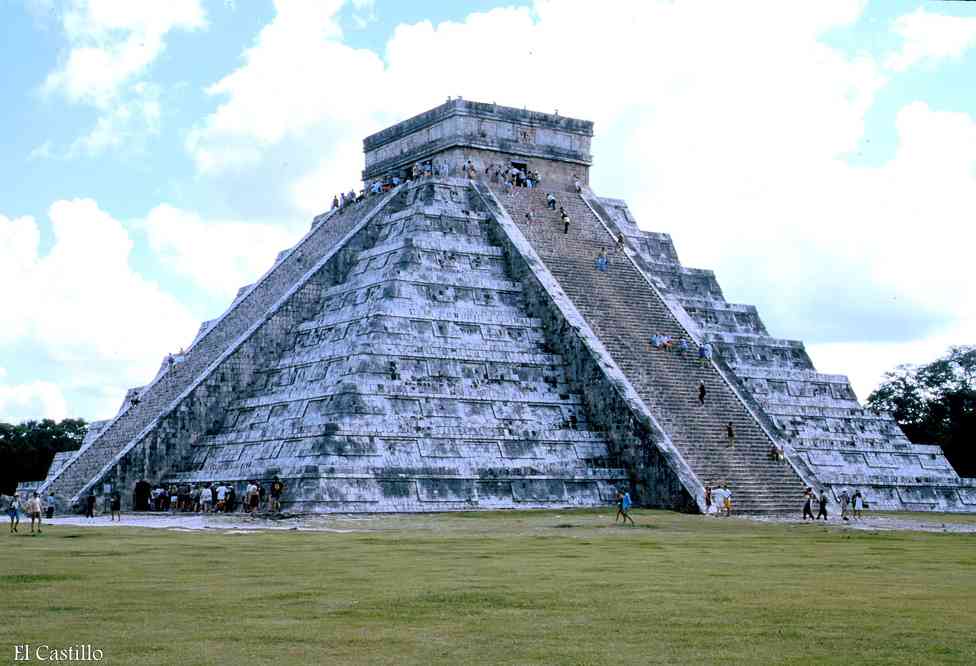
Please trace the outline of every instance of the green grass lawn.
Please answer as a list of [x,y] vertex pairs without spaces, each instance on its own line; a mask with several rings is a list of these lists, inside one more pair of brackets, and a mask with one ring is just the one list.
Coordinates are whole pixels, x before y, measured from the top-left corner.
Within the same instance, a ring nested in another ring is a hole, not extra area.
[[608,512],[560,511],[384,517],[335,522],[361,531],[347,533],[290,531],[239,533],[50,526],[41,537],[0,535],[0,664],[12,660],[14,643],[91,644],[105,651],[105,663],[158,664],[338,663],[755,664],[976,664],[976,535],[908,532],[863,532],[801,524],[764,524],[652,511],[636,511],[637,528],[615,527]]

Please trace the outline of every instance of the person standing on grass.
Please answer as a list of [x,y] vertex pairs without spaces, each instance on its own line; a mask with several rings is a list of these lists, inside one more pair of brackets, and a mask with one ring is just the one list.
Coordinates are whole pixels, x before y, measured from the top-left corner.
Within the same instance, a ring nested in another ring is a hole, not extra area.
[[37,525],[37,533],[40,534],[41,532],[42,510],[43,511],[42,503],[38,493],[34,492],[32,497],[28,501],[26,507],[27,514],[30,518],[31,533],[34,533],[35,520]]
[[855,519],[859,519],[862,517],[862,513],[864,504],[864,500],[860,490],[855,490],[852,500],[853,511],[853,515]]
[[733,422],[729,421],[726,427],[726,435],[728,442],[727,446],[730,448],[734,448],[735,442],[735,432]]
[[728,490],[725,483],[722,483],[712,491],[714,502],[716,506],[716,512],[721,516],[726,510],[726,500],[730,497],[731,493]]
[[119,491],[112,492],[110,504],[111,521],[121,521],[121,500]]
[[725,517],[730,517],[732,510],[732,494],[725,483],[724,483],[722,487],[723,495],[722,505],[725,512]]
[[700,406],[704,406],[707,393],[706,387],[704,381],[700,381],[698,392],[698,397]]
[[712,501],[712,490],[710,486],[705,486],[704,493],[705,515],[709,515],[711,513]]
[[813,490],[811,487],[807,487],[804,492],[803,520],[806,521],[807,517],[811,520],[816,520],[812,512],[812,503],[814,496]]
[[[632,501],[628,492],[624,492],[618,491],[618,512],[617,517],[623,516],[623,524],[627,524],[628,519],[632,525],[636,525],[629,513],[629,511],[632,505]],[[614,522],[617,522],[616,517]]]
[[17,533],[20,520],[21,501],[16,491],[10,498],[7,507],[7,513],[10,519],[10,533]]
[[846,489],[842,491],[839,499],[841,506],[841,516],[843,521],[849,521],[849,515],[850,497]]
[[827,496],[825,491],[822,491],[820,496],[818,502],[819,507],[818,512],[816,519],[818,520],[822,517],[824,521],[828,521],[828,514],[827,509],[828,501]]

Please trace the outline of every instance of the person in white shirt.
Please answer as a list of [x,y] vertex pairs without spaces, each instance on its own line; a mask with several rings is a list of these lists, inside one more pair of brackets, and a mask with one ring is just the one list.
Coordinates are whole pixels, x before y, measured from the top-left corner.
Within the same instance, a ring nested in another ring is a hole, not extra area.
[[31,533],[34,533],[35,520],[37,525],[37,533],[41,534],[41,523],[43,507],[41,499],[38,493],[34,492],[33,496],[28,500],[26,508],[28,514],[31,520]]
[[256,507],[256,503],[254,500],[255,495],[257,495],[258,491],[256,484],[251,480],[246,487],[245,498],[245,508],[248,513],[252,512]]
[[862,517],[862,513],[864,506],[864,499],[860,491],[856,490],[854,493],[852,500],[853,511],[853,515],[855,519],[859,519]]
[[200,494],[200,508],[201,512],[210,513],[213,500],[213,490],[208,486],[203,488]]
[[732,505],[731,499],[732,495],[731,491],[727,487],[724,483],[712,491],[712,496],[717,508],[719,515],[723,514],[727,517],[731,515]]
[[226,502],[227,488],[222,482],[216,489],[216,512],[222,512],[225,510]]

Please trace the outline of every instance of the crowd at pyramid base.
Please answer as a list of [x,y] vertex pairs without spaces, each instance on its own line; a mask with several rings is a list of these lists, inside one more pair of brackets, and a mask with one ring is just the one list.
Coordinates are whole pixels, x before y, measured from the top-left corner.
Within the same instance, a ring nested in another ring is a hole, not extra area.
[[173,488],[181,495],[222,483],[243,496],[248,485],[283,481],[283,512],[406,512],[608,505],[624,489],[641,505],[706,512],[706,487],[726,486],[739,512],[799,512],[806,487],[838,497],[860,491],[869,509],[975,511],[976,483],[959,478],[938,447],[910,444],[892,418],[862,409],[845,376],[818,374],[800,342],[770,337],[754,307],[726,302],[713,272],[683,267],[667,234],[641,231],[623,201],[597,197],[589,187],[591,122],[457,99],[365,139],[364,194],[315,219],[308,234],[252,285],[243,286],[226,313],[202,325],[194,342],[179,356],[166,358],[150,384],[132,389],[115,418],[92,425],[80,451],[58,455],[46,480],[32,485],[66,510],[90,496],[119,495],[125,509],[145,508],[154,487]]

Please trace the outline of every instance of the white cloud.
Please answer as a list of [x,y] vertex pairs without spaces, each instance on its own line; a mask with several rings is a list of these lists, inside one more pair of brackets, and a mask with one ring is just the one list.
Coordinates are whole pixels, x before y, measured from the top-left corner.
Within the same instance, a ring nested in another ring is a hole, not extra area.
[[159,132],[161,111],[158,86],[145,82],[139,82],[129,87],[129,94],[111,107],[104,110],[99,116],[95,125],[89,132],[72,143],[67,152],[67,157],[73,157],[83,153],[94,155],[111,148],[115,149],[125,145],[131,148],[141,146],[141,140],[144,134],[155,134]]
[[[12,349],[14,344],[40,359],[59,365],[64,373],[63,385],[71,384],[75,390],[93,390],[102,384],[142,383],[153,376],[163,355],[191,339],[198,324],[172,296],[133,270],[128,262],[133,243],[124,227],[90,199],[58,200],[48,209],[55,241],[48,254],[39,254],[39,227],[31,217],[9,218],[0,214],[0,284],[9,285],[0,315],[0,344]],[[43,382],[28,382],[13,395],[43,396],[48,405],[57,405]],[[81,376],[89,377],[90,383],[78,385]],[[120,386],[115,405],[122,399]]]
[[146,217],[145,228],[151,246],[169,269],[193,280],[199,288],[228,299],[235,295],[239,287],[254,281],[270,268],[278,252],[294,244],[298,238],[296,233],[276,225],[221,221],[205,221],[196,213],[163,204],[152,209]]
[[225,102],[188,136],[187,146],[200,171],[210,173],[251,167],[260,162],[267,148],[287,138],[299,138],[321,123],[333,123],[345,128],[350,125],[360,128],[364,126],[363,105],[372,110],[385,91],[371,89],[370,85],[382,71],[382,61],[372,51],[351,49],[339,41],[342,34],[335,15],[342,6],[341,0],[306,2],[299,0],[276,0],[277,17],[260,32],[255,45],[244,52],[242,66],[207,89],[207,94],[226,98]]
[[165,2],[132,2],[128,0],[75,0],[64,7],[62,23],[70,48],[64,61],[46,78],[45,89],[62,91],[71,101],[88,103],[103,108],[116,101],[123,86],[141,75],[164,50],[166,34],[175,29],[192,30],[206,27],[205,13],[197,0],[169,0]]
[[933,62],[946,59],[958,58],[968,49],[976,45],[976,17],[970,18],[952,16],[929,12],[920,6],[915,12],[898,17],[893,23],[892,30],[904,39],[900,50],[888,57],[885,64],[889,68],[896,71],[903,71],[920,62]]
[[360,140],[337,140],[328,159],[323,159],[310,171],[303,175],[291,185],[289,193],[294,206],[306,215],[318,214],[330,206],[332,197],[340,191],[348,191],[348,186],[340,186],[351,181],[355,182],[357,176],[351,173],[351,166],[362,164],[362,144]]
[[198,30],[206,27],[206,16],[198,0],[168,0],[164,2],[134,2],[130,0],[70,0],[63,6],[60,23],[68,43],[68,49],[57,68],[47,76],[42,89],[47,94],[59,93],[72,103],[89,105],[100,111],[96,127],[76,142],[69,154],[77,153],[79,148],[92,152],[120,145],[136,132],[158,132],[159,109],[157,88],[143,79],[152,64],[163,53],[167,34],[174,30]]
[[37,419],[50,418],[56,420],[66,418],[69,414],[66,401],[59,387],[53,383],[41,381],[34,381],[24,384],[7,384],[2,381],[5,374],[4,370],[0,367],[0,422],[19,422],[29,419]]
[[36,266],[40,237],[39,229],[33,218],[29,216],[9,218],[0,214],[0,284],[5,285],[4,294],[4,307],[0,308],[0,344],[21,338],[30,330],[30,320],[26,313],[32,308],[30,289],[33,276]]
[[53,157],[52,148],[52,143],[50,140],[46,140],[41,144],[32,149],[28,155],[27,159],[30,161],[48,159]]

